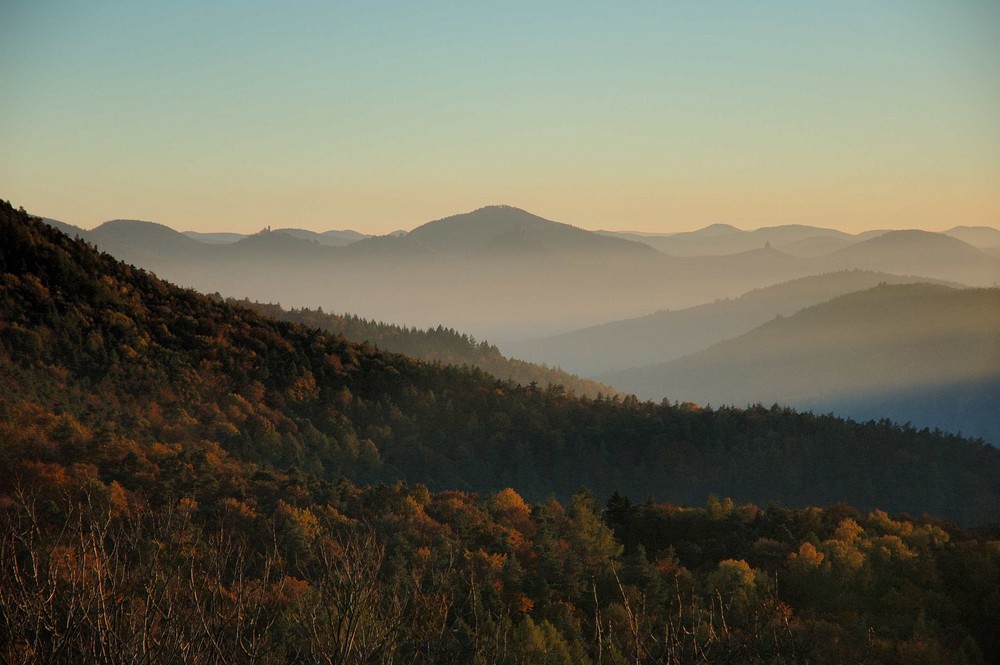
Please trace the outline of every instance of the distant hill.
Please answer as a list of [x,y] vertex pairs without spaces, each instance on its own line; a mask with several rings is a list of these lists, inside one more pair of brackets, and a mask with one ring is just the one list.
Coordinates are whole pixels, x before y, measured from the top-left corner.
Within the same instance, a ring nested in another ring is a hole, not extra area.
[[496,249],[521,251],[533,247],[550,252],[585,252],[589,253],[618,252],[640,254],[650,252],[649,248],[640,243],[604,236],[569,225],[548,220],[511,206],[498,205],[485,207],[474,211],[429,222],[414,229],[405,237],[409,241],[419,243],[445,253],[465,256]]
[[996,408],[1000,389],[1000,289],[956,289],[932,284],[895,284],[849,294],[803,310],[790,317],[776,319],[738,337],[666,363],[602,375],[604,382],[646,398],[667,398],[715,404],[782,403],[825,412],[836,408],[842,415],[864,417],[884,416],[903,422],[961,432],[1000,443],[1000,411]]
[[[370,236],[351,230],[333,230],[322,232],[317,232],[303,229],[291,228],[280,228],[273,230],[304,240],[314,241],[318,244],[337,247],[344,246]],[[250,234],[234,233],[219,233],[187,231],[182,233],[195,240],[208,244],[232,244],[245,238]]]
[[857,240],[849,234],[832,229],[802,225],[783,225],[746,231],[727,224],[714,224],[695,231],[666,234],[644,234],[611,232],[603,231],[607,235],[621,237],[642,242],[669,255],[678,256],[717,256],[739,253],[769,246],[797,256],[814,256],[825,251],[829,246],[832,251]]
[[801,278],[750,291],[737,298],[725,299],[685,309],[661,311],[643,317],[613,322],[545,338],[505,344],[504,349],[514,356],[537,362],[544,362],[586,376],[668,361],[703,349],[713,344],[747,332],[779,315],[788,316],[803,308],[821,303],[837,296],[874,287],[880,283],[908,283],[922,281],[920,277],[908,277],[870,271],[853,270],[829,273]]
[[923,276],[956,281],[971,285],[992,286],[1000,277],[1000,260],[990,257],[962,240],[944,234],[915,230],[891,231],[864,241],[853,244],[822,258],[818,263],[831,269],[853,268],[885,271],[900,274],[918,274]]
[[1000,256],[1000,230],[992,227],[980,226],[956,226],[944,232],[944,234],[961,240],[995,257]]
[[116,251],[133,253],[137,256],[155,253],[163,255],[182,255],[200,249],[201,243],[162,224],[147,221],[133,220],[111,220],[100,225],[89,233],[97,243],[103,243]]
[[225,260],[230,257],[235,258],[261,260],[271,260],[282,257],[297,260],[308,260],[313,257],[324,257],[333,256],[331,247],[300,235],[282,231],[263,230],[257,233],[248,235],[234,243],[227,244],[213,249],[214,258]]

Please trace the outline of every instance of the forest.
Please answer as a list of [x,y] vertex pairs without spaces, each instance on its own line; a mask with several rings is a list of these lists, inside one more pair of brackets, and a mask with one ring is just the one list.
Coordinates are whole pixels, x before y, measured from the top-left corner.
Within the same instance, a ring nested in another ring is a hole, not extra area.
[[979,441],[882,420],[862,423],[758,403],[743,409],[578,393],[571,389],[497,379],[481,369],[413,360],[306,325],[276,320],[240,305],[172,286],[0,202],[0,653],[6,662],[381,663],[997,662],[1000,650],[991,620],[1000,610],[1000,451]]

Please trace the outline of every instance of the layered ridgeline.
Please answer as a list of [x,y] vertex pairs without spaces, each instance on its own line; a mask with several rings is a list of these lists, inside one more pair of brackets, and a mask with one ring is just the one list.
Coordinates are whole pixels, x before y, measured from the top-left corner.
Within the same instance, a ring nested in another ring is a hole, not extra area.
[[543,365],[506,357],[494,346],[485,341],[478,342],[472,337],[441,326],[424,330],[368,320],[357,316],[326,313],[321,309],[300,308],[287,310],[278,305],[231,299],[232,304],[253,309],[271,317],[321,329],[352,341],[372,344],[381,349],[426,361],[454,365],[476,367],[495,377],[524,385],[559,386],[570,392],[590,397],[611,396],[616,392],[613,388]]
[[646,316],[603,324],[544,338],[504,344],[504,349],[513,355],[530,361],[547,363],[587,376],[669,361],[702,350],[711,345],[745,333],[779,315],[789,316],[804,308],[856,291],[871,288],[881,283],[909,283],[928,280],[918,277],[909,277],[862,270],[851,270],[810,276],[750,291],[737,298],[724,299],[684,309],[660,311]]
[[845,501],[860,507],[937,514],[968,523],[990,522],[1000,517],[1000,450],[955,437],[876,422],[861,424],[777,408],[723,409],[570,397],[560,388],[541,389],[499,381],[480,371],[421,363],[179,289],[140,270],[119,263],[5,206],[2,232],[2,394],[6,420],[17,431],[32,431],[34,420],[54,412],[66,435],[50,446],[8,444],[9,479],[26,461],[71,455],[125,485],[156,471],[155,455],[225,454],[269,467],[292,468],[329,480],[347,477],[360,481],[404,479],[442,488],[487,491],[512,486],[529,497],[568,496],[584,485],[605,496],[615,490],[685,503],[700,502],[710,491],[764,503],[773,500],[796,506]]
[[[962,439],[879,423],[862,425],[778,409],[717,410],[578,398],[497,381],[479,371],[424,364],[172,286],[141,270],[121,264],[0,203],[0,659],[21,663],[136,662],[255,663],[320,662],[363,663],[852,662],[994,662],[1000,655],[993,619],[1000,602],[1000,557],[996,527],[970,532],[932,518],[890,517],[880,510],[760,508],[710,496],[704,509],[630,500],[607,489],[685,501],[711,488],[764,502],[831,503],[842,498],[866,506],[934,512],[972,523],[998,522],[1000,459],[996,450]],[[351,483],[402,476],[450,490],[433,492],[423,485]],[[553,491],[571,500],[528,505],[519,493],[539,498]],[[575,490],[585,482],[611,498],[603,511],[592,494]]]
[[[816,241],[809,227],[781,227],[780,234],[756,235],[746,251],[706,256],[674,256],[658,251],[638,238],[611,237],[547,219],[510,206],[491,206],[423,224],[405,234],[360,239],[339,247],[295,229],[261,232],[232,242],[208,244],[153,222],[110,221],[89,232],[61,225],[113,255],[181,285],[226,296],[331,311],[349,311],[368,319],[400,322],[425,328],[441,324],[499,344],[549,335],[662,310],[690,307],[800,277],[833,271],[859,269],[947,280],[975,286],[990,286],[1000,279],[1000,260],[960,240],[943,234],[904,231],[881,233],[807,257],[778,250],[775,243]],[[965,236],[978,240],[981,233]]]
[[780,403],[864,419],[885,416],[922,427],[937,427],[1000,442],[1000,411],[996,408],[1000,387],[1000,289],[956,289],[941,285],[917,283],[880,286],[848,295],[803,310],[790,317],[776,319],[745,334],[675,361],[603,375],[609,383],[647,398],[680,397],[706,404]]
[[[677,256],[712,256],[732,254],[770,246],[784,253],[805,258],[812,258],[829,255],[852,245],[864,242],[886,234],[889,230],[868,230],[854,235],[834,229],[797,224],[782,225],[751,230],[743,230],[728,224],[714,224],[694,231],[671,233],[646,233],[602,231],[605,235],[643,242],[667,254]],[[996,256],[1000,251],[1000,229],[982,226],[956,226],[940,234],[958,239],[988,254]]]

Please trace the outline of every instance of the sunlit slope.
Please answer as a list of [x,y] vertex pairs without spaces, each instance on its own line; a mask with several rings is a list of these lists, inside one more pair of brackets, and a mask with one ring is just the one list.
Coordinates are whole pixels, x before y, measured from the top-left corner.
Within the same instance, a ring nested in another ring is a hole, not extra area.
[[735,299],[725,299],[685,309],[661,311],[643,317],[613,322],[545,338],[507,344],[504,348],[516,357],[558,366],[583,375],[593,375],[666,361],[699,351],[713,344],[747,332],[779,315],[788,316],[802,309],[848,293],[873,287],[881,283],[908,283],[922,281],[918,278],[868,271],[854,270],[829,273],[801,278],[748,292]]
[[763,325],[750,332],[671,362],[602,375],[611,385],[647,398],[668,398],[714,404],[779,403],[824,410],[835,406],[870,418],[883,402],[888,409],[879,416],[999,439],[1000,427],[996,390],[1000,383],[1000,289],[958,289],[928,284],[885,285],[844,296]]

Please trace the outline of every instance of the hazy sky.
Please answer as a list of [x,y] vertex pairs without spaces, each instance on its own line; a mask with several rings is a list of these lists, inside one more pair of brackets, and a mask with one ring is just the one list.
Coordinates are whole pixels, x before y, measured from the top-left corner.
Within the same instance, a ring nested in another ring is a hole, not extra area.
[[960,224],[1000,225],[1000,3],[995,0],[770,2],[655,1],[646,3],[502,2],[132,2],[0,1],[0,196],[33,212],[89,227],[112,217],[150,219],[184,230],[256,231],[265,225],[386,232],[493,203],[505,203],[585,227],[674,232],[722,221],[746,228],[786,223],[820,224],[849,230],[916,227],[937,230]]

